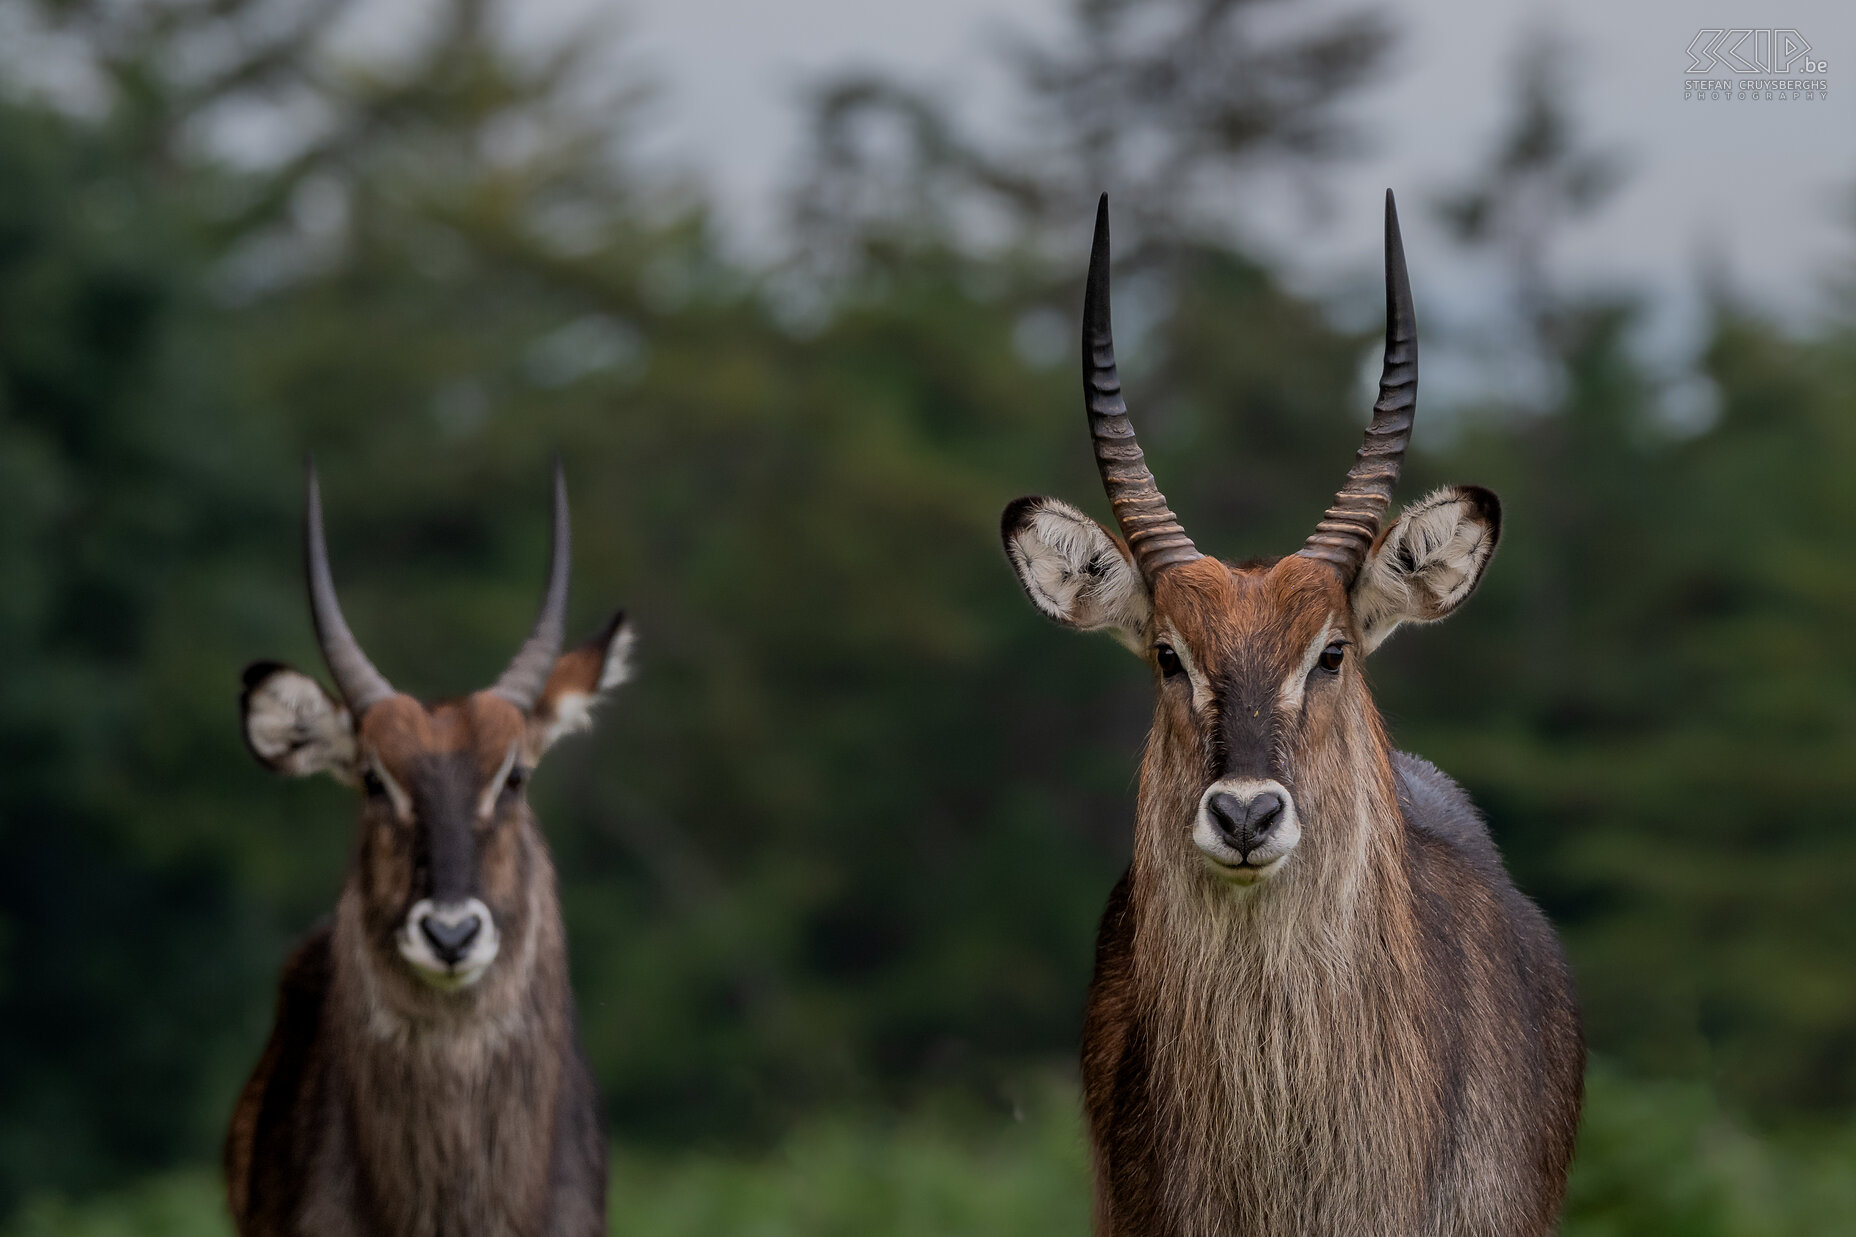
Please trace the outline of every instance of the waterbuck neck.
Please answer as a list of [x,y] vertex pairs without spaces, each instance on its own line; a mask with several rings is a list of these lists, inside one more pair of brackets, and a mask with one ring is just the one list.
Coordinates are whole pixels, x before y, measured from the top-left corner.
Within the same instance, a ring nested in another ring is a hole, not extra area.
[[1437,1084],[1417,1049],[1426,1042],[1418,995],[1424,969],[1387,742],[1370,702],[1345,719],[1321,750],[1298,763],[1293,790],[1306,822],[1305,839],[1285,870],[1269,881],[1237,888],[1208,873],[1189,839],[1203,766],[1199,754],[1151,739],[1142,771],[1130,896],[1134,925],[1134,1003],[1152,1051],[1152,1100],[1165,1162],[1199,1179],[1169,1183],[1179,1231],[1199,1237],[1240,1233],[1288,1235],[1345,1232],[1349,1215],[1398,1213],[1410,1221],[1398,1231],[1421,1231],[1429,1199],[1399,1194],[1430,1178],[1424,1162],[1438,1115]]
[[530,867],[521,932],[479,984],[457,992],[436,991],[407,973],[406,964],[368,936],[360,889],[352,877],[338,902],[333,945],[335,968],[328,1032],[336,1036],[337,1085],[346,1091],[358,1164],[394,1166],[362,1184],[388,1231],[434,1237],[458,1232],[517,1235],[517,1217],[536,1215],[547,1193],[563,1069],[575,1052],[564,940],[553,869],[538,834],[526,840]]

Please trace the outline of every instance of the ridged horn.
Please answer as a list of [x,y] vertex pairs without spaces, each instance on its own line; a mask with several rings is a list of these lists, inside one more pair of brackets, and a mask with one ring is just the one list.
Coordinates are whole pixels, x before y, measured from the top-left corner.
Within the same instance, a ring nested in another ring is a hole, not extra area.
[[1082,337],[1082,366],[1086,407],[1096,462],[1119,528],[1143,577],[1150,581],[1162,569],[1202,557],[1169,507],[1146,463],[1121,393],[1113,345],[1110,302],[1110,242],[1107,193],[1099,201],[1085,297]]
[[530,635],[490,691],[526,711],[534,706],[547,682],[564,643],[571,554],[570,518],[563,469],[557,454],[553,471],[553,522],[547,583],[539,614]]
[[1384,251],[1387,314],[1385,350],[1378,396],[1363,443],[1340,491],[1300,553],[1330,562],[1348,586],[1352,584],[1378,534],[1397,481],[1413,427],[1417,382],[1417,347],[1415,315],[1393,193],[1386,193]]
[[313,623],[322,654],[339,691],[356,721],[373,705],[395,694],[395,690],[370,662],[346,624],[333,585],[326,545],[318,478],[313,458],[307,460],[307,506],[305,528],[305,562]]

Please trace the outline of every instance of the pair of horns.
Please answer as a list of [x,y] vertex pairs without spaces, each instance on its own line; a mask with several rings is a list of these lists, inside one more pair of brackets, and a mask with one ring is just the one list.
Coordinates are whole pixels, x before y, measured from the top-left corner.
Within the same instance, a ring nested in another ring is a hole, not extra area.
[[[1413,424],[1417,376],[1416,324],[1394,199],[1388,189],[1385,208],[1386,340],[1378,400],[1355,462],[1337,496],[1299,553],[1331,563],[1344,582],[1351,586],[1377,536],[1401,468]],[[1084,306],[1082,360],[1086,408],[1098,468],[1120,530],[1143,577],[1150,581],[1163,569],[1202,557],[1157,488],[1129,419],[1116,368],[1110,314],[1110,249],[1107,194],[1099,202]]]
[[[372,664],[349,629],[340,609],[329,566],[317,473],[312,459],[308,464],[305,557],[313,622],[322,653],[341,695],[357,720],[371,707],[395,693],[393,686]],[[536,702],[563,647],[570,566],[570,518],[563,471],[558,456],[553,468],[553,521],[547,585],[533,631],[490,690],[527,712]]]

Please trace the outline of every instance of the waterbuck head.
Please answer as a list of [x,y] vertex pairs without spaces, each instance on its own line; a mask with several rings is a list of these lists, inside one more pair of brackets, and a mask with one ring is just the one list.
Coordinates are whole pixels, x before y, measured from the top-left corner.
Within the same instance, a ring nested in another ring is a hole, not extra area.
[[[1019,499],[1005,509],[1002,529],[1007,555],[1037,609],[1068,627],[1109,632],[1153,667],[1158,700],[1143,781],[1142,822],[1153,821],[1161,836],[1136,839],[1159,863],[1247,886],[1282,873],[1298,848],[1363,851],[1351,828],[1366,794],[1390,806],[1389,751],[1359,663],[1401,623],[1435,621],[1454,611],[1474,590],[1497,543],[1501,515],[1496,495],[1477,487],[1448,487],[1419,500],[1381,531],[1412,427],[1417,373],[1415,320],[1393,199],[1388,192],[1385,221],[1387,332],[1380,392],[1363,445],[1334,502],[1300,550],[1284,557],[1234,564],[1200,554],[1177,520],[1148,469],[1120,393],[1110,325],[1107,196],[1099,207],[1084,309],[1083,370],[1087,411],[1097,462],[1122,538],[1065,503],[1044,497]],[[1315,840],[1330,820],[1336,836]]]
[[552,543],[546,590],[532,633],[491,688],[428,705],[395,690],[368,659],[343,619],[329,569],[316,473],[309,468],[305,548],[309,595],[314,625],[337,695],[306,674],[271,661],[247,668],[241,705],[246,743],[260,763],[288,777],[326,773],[362,792],[359,838],[346,896],[356,895],[367,949],[382,969],[402,967],[430,987],[451,992],[472,987],[490,971],[507,941],[527,940],[538,900],[530,894],[547,860],[525,793],[529,776],[540,758],[560,736],[589,727],[591,705],[625,679],[632,636],[621,611],[588,641],[562,654],[570,563],[570,527],[564,480],[557,460],[554,474]]

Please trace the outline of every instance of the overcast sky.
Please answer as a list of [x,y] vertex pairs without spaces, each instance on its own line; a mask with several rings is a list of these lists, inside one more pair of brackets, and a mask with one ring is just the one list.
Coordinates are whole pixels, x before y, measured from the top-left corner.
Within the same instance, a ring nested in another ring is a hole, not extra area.
[[[1845,226],[1856,178],[1856,3],[1843,0],[1774,4],[1740,0],[1565,0],[1551,7],[1498,0],[1412,0],[1387,10],[1404,32],[1388,76],[1360,100],[1372,154],[1335,170],[1332,217],[1252,219],[1253,244],[1304,288],[1328,294],[1376,280],[1379,190],[1390,184],[1410,203],[1462,179],[1488,150],[1504,115],[1514,57],[1523,40],[1547,30],[1574,43],[1583,62],[1573,106],[1589,135],[1624,158],[1631,177],[1621,192],[1555,254],[1554,273],[1571,284],[1610,281],[1654,289],[1664,338],[1679,338],[1703,253],[1721,262],[1737,285],[1774,311],[1799,320],[1821,305],[1826,278],[1856,252],[1856,229]],[[576,13],[614,10],[631,33],[630,45],[665,87],[656,132],[659,148],[698,171],[716,191],[730,234],[744,247],[764,246],[778,231],[778,193],[795,154],[801,86],[829,69],[877,66],[934,86],[961,102],[971,123],[998,128],[1010,123],[1007,94],[993,49],[1002,30],[1051,32],[1069,0],[549,0],[544,10],[568,20]],[[1794,27],[1827,66],[1828,100],[1756,102],[1683,100],[1688,49],[1703,26]],[[1406,206],[1406,234],[1419,294],[1441,312],[1472,315],[1491,285],[1487,270],[1448,250],[1434,222]],[[1328,11],[1358,8],[1320,0]],[[1080,254],[1088,220],[1078,220]]]

